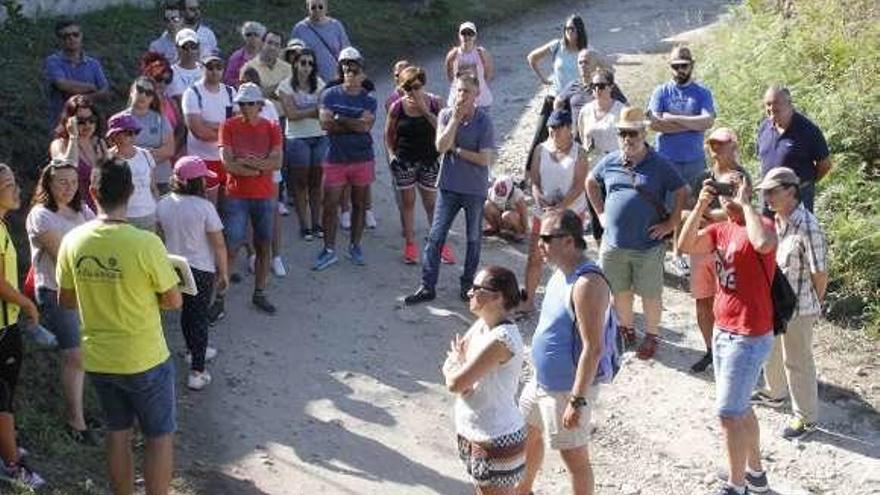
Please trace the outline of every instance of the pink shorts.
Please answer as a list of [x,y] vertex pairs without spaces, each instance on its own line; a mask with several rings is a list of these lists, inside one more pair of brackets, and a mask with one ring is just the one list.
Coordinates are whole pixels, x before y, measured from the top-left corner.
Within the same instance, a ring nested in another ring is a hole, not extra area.
[[690,257],[690,288],[691,294],[694,299],[703,299],[715,296],[716,288],[715,254],[692,254]]
[[375,161],[371,161],[344,163],[333,163],[325,162],[323,166],[323,187],[343,187],[347,185],[358,186],[368,186],[374,181],[375,175]]

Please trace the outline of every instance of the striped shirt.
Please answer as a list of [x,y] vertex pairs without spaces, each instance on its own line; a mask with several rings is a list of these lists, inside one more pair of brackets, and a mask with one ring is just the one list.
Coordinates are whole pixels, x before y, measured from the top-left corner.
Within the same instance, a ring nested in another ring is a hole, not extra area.
[[825,236],[815,216],[800,204],[786,220],[777,214],[775,223],[779,241],[776,253],[776,260],[797,295],[798,303],[794,316],[818,315],[822,310],[811,277],[812,273],[827,272],[827,244]]

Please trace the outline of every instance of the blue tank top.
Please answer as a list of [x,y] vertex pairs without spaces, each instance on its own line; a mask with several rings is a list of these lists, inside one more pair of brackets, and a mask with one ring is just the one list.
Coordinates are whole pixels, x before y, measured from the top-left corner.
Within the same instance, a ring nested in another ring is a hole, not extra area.
[[572,82],[580,79],[577,62],[577,51],[571,51],[567,50],[561,41],[557,41],[555,47],[550,50],[553,56],[553,76],[551,80],[552,84],[551,90],[554,96],[558,95]]
[[532,359],[536,372],[537,383],[547,391],[570,391],[575,378],[577,357],[581,354],[582,344],[580,338],[575,338],[574,321],[570,306],[571,290],[573,285],[579,277],[576,271],[568,275],[557,269],[546,286],[544,298],[541,308],[539,321],[532,342]]

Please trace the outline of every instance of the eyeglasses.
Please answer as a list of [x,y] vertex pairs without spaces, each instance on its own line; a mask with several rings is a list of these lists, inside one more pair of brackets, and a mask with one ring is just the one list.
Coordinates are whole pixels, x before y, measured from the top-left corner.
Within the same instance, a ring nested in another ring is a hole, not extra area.
[[312,60],[300,60],[298,63],[299,66],[304,67],[314,67],[316,63]]
[[67,32],[59,33],[59,37],[66,40],[67,39],[71,39],[71,38],[75,39],[80,37],[82,33],[79,31],[69,31],[71,32]]
[[241,106],[246,107],[255,106],[261,103],[262,102],[250,101],[248,102],[240,102],[238,103],[240,107]]
[[681,63],[677,64],[670,64],[672,65],[670,67],[674,70],[678,71],[679,70],[684,70],[690,67],[690,63]]
[[402,86],[402,89],[406,92],[418,91],[418,90],[422,89],[423,85],[418,83],[414,83],[416,84],[410,84]]
[[606,89],[611,85],[608,83],[603,83],[605,82],[601,83],[592,83],[591,85],[592,89],[601,91]]
[[325,8],[323,4],[313,4],[309,6],[309,10],[313,11],[320,10],[324,10],[324,8]]
[[462,30],[460,33],[461,36],[468,37],[472,37],[476,35],[476,33],[472,30],[468,30]]
[[630,138],[634,138],[638,137],[639,133],[639,131],[635,130],[628,130],[622,129],[617,132],[619,138],[624,139],[628,137]]
[[540,241],[546,244],[551,243],[553,239],[567,237],[571,234],[560,232],[556,232],[558,233],[541,234],[538,236]]

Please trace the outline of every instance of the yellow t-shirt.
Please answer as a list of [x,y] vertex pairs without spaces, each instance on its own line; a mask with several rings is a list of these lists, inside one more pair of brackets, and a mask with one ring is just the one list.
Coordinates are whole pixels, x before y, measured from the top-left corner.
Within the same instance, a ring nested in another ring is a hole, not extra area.
[[167,258],[167,252],[160,239],[154,234],[123,223],[108,223],[93,221],[73,229],[63,238],[58,254],[56,272],[59,288],[74,289],[77,296],[81,327],[84,368],[90,372],[118,374],[134,374],[148,370],[168,359],[169,353],[162,330],[158,295],[174,287],[178,282],[178,277]]
[[[6,226],[4,222],[0,221],[0,253],[4,268],[5,280],[13,287],[18,289],[18,278],[17,253]],[[17,323],[20,311],[20,307],[16,304],[4,301],[0,312],[5,310],[5,314],[0,315],[0,327],[4,327]]]

